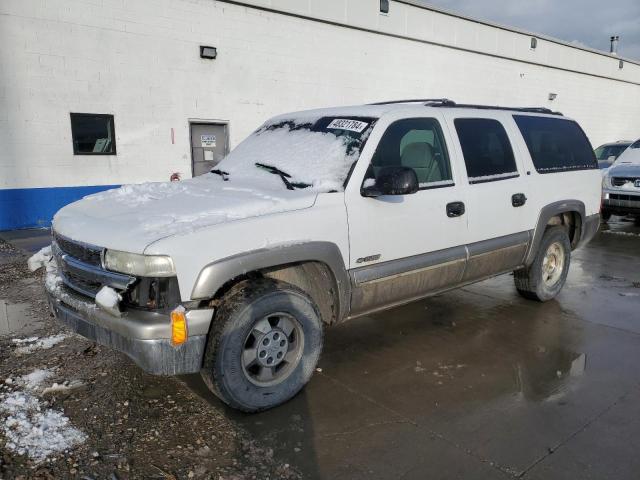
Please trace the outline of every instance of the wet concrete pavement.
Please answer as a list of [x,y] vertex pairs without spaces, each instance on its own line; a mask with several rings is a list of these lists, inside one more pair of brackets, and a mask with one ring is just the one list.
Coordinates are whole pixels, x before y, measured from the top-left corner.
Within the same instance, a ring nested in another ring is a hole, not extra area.
[[640,281],[640,228],[619,220],[604,229],[589,246],[574,253],[568,284],[556,300],[543,304],[520,299],[507,275],[373,316],[358,319],[327,330],[320,368],[306,389],[289,403],[258,415],[243,415],[225,408],[203,385],[198,376],[184,377],[186,384],[251,432],[254,437],[309,478],[346,479],[371,478],[525,478],[538,479],[637,478],[640,467]]

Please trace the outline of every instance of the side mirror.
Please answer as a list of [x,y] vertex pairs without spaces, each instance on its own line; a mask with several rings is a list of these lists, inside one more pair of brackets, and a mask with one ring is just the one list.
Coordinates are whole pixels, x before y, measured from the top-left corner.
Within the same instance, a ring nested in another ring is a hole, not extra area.
[[416,193],[419,189],[419,183],[415,171],[411,168],[399,166],[382,167],[379,171],[374,185],[361,188],[361,194],[365,197],[376,197],[386,195],[404,195]]

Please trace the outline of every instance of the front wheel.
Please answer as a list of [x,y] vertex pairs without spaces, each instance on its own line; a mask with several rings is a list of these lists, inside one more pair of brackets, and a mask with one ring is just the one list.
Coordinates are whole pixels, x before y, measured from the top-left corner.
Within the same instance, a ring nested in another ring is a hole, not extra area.
[[231,407],[247,412],[254,412],[271,408],[287,401],[300,391],[309,380],[318,362],[322,346],[322,322],[317,307],[309,296],[301,290],[289,284],[269,279],[243,281],[230,290],[223,300],[215,316],[205,355],[202,376],[209,389]]
[[514,276],[515,284],[518,291],[525,298],[542,302],[553,299],[560,291],[564,285],[566,280],[570,263],[571,247],[568,235],[564,228],[560,226],[554,226],[547,229],[543,236],[533,263],[528,267],[515,271]]

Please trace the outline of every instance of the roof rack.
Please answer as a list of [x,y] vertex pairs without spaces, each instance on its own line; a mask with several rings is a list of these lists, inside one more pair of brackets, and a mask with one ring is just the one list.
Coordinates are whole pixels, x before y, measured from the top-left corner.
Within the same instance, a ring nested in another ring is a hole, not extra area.
[[387,105],[407,103],[420,103],[425,106],[438,107],[477,109],[488,110],[514,111],[528,113],[539,113],[552,115],[563,116],[562,112],[553,111],[550,109],[543,107],[511,107],[484,105],[468,104],[458,104],[451,100],[444,98],[439,99],[423,99],[403,100],[379,102],[370,105]]
[[455,102],[445,98],[438,99],[418,99],[400,100],[379,102],[370,104],[371,105],[387,105],[409,103],[420,103],[424,105],[433,105],[440,104],[443,106],[456,106]]

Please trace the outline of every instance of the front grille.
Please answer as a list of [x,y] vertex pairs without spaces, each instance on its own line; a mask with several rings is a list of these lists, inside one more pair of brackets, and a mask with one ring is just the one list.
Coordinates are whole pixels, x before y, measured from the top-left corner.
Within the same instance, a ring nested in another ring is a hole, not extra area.
[[101,258],[102,248],[76,242],[54,234],[53,250],[61,277],[65,286],[85,296],[94,298],[102,286],[108,286],[120,291],[126,291],[135,281],[135,277],[105,270],[101,265]]
[[87,296],[95,297],[102,286],[99,282],[94,281],[72,272],[70,270],[63,268],[63,274],[65,283],[72,285],[72,289]]
[[609,194],[609,199],[613,200],[617,200],[635,202],[640,202],[640,195],[633,195],[615,194],[611,193],[613,194]]
[[95,266],[100,267],[102,266],[101,256],[103,248],[92,246],[78,242],[72,241],[55,233],[54,234],[54,239],[61,251],[66,254],[82,262]]
[[613,186],[620,187],[624,186],[627,183],[635,184],[636,180],[640,180],[640,177],[613,177],[611,181]]

